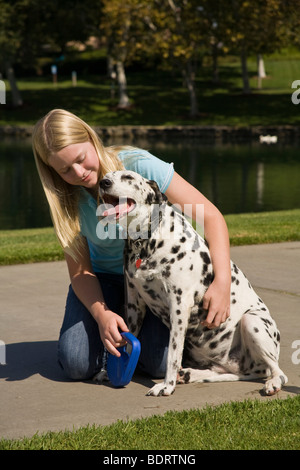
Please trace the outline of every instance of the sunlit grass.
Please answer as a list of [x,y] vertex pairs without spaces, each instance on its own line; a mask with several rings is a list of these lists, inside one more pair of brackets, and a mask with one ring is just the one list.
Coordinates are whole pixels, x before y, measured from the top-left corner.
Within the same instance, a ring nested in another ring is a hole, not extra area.
[[258,400],[227,403],[215,407],[211,406],[205,408],[179,412],[171,411],[162,416],[157,415],[133,421],[119,421],[112,425],[103,427],[92,425],[82,427],[75,431],[50,432],[43,434],[36,433],[33,437],[16,440],[0,440],[0,449],[21,450],[125,450],[220,450],[300,450],[300,396],[283,400],[277,399],[262,401]]
[[[225,218],[229,229],[231,246],[251,244],[269,243],[300,240],[300,209],[283,211],[226,215]],[[0,231],[0,265],[4,265],[45,261],[54,261],[64,259],[62,250],[56,238],[53,228],[41,228],[39,229],[5,230]]]

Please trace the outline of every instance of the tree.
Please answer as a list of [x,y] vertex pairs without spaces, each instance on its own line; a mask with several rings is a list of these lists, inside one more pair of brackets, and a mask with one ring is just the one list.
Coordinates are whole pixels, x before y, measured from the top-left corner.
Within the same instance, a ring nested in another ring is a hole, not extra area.
[[193,117],[198,114],[198,105],[195,81],[198,63],[202,55],[208,44],[207,34],[205,32],[205,22],[202,17],[198,1],[192,0],[164,0],[160,2],[153,0],[152,21],[155,26],[155,30],[153,33],[154,43],[161,58],[166,63],[182,73],[189,93],[190,101],[190,116]]
[[21,62],[23,67],[34,65],[37,58],[42,50],[42,46],[47,43],[62,51],[67,41],[76,40],[86,40],[91,33],[97,12],[94,0],[87,0],[83,3],[79,0],[66,0],[62,3],[57,0],[4,0],[0,0],[0,71],[4,71],[9,81],[12,93],[12,106],[19,106],[23,104],[14,73],[14,65]]
[[[249,54],[262,54],[271,53],[281,48],[283,43],[286,29],[285,24],[286,19],[285,15],[284,2],[281,0],[254,0],[250,1],[232,0],[226,2],[227,13],[226,17],[227,27],[227,40],[231,49],[239,54],[241,59],[243,83],[243,89],[244,93],[251,93],[250,89],[247,64],[247,58]],[[228,11],[229,7],[231,14]]]
[[102,0],[102,14],[99,31],[100,37],[105,39],[107,50],[110,77],[116,76],[119,90],[119,99],[118,108],[125,108],[129,106],[130,102],[127,92],[127,84],[125,67],[129,65],[132,61],[136,61],[148,54],[150,50],[147,45],[149,42],[149,33],[153,25],[151,25],[150,14],[153,1],[139,0],[125,0],[121,2],[120,0]]

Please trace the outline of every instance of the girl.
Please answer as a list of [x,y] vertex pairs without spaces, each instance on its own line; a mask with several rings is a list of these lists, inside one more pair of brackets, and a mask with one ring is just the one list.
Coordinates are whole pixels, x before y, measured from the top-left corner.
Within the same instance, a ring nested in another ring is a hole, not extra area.
[[[208,310],[205,326],[213,328],[218,326],[229,317],[231,271],[230,267],[229,240],[226,224],[220,212],[197,190],[175,172],[172,164],[168,164],[143,150],[130,147],[105,147],[93,129],[78,117],[68,111],[56,109],[51,111],[36,124],[33,133],[33,150],[38,171],[49,204],[55,231],[64,251],[71,282],[67,299],[65,315],[59,338],[59,362],[69,378],[80,380],[89,379],[101,369],[104,348],[116,356],[121,355],[117,349],[124,344],[120,331],[128,331],[123,315],[124,296],[123,277],[123,242],[122,238],[100,240],[96,234],[97,218],[96,214],[97,204],[98,182],[107,172],[124,169],[136,171],[148,179],[155,180],[172,204],[192,204],[192,215],[195,219],[197,204],[204,204],[204,218],[205,236],[210,249],[214,270],[214,280],[203,298],[203,307]],[[142,347],[138,368],[156,378],[165,376],[169,332],[160,320],[148,310],[139,337]]]

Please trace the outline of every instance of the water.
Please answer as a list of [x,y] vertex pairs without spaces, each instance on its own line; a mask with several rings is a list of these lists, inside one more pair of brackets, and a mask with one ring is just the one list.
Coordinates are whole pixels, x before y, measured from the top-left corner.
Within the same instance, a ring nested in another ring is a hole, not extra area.
[[[178,140],[172,145],[161,142],[143,142],[142,146],[167,162],[174,162],[175,170],[196,187],[218,207],[223,214],[281,210],[300,208],[300,154],[298,146],[262,145],[258,144],[213,146],[204,146],[196,141]],[[47,203],[37,174],[30,144],[28,140],[5,140],[0,143],[0,229],[18,229],[51,226],[51,221]]]

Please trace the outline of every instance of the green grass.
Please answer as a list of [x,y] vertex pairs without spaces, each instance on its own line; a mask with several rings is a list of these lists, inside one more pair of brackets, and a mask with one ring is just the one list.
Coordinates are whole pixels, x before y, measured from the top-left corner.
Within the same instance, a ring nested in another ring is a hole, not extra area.
[[[226,215],[225,218],[229,229],[231,246],[250,244],[270,243],[286,241],[293,241],[300,240],[300,209],[283,211],[267,212],[248,214],[242,214]],[[42,228],[38,229],[10,230],[0,231],[0,265],[5,265],[36,262],[43,261],[55,261],[64,259],[62,250],[56,239],[53,228]]]
[[274,243],[279,242],[300,240],[300,209],[291,210],[268,212],[225,215],[225,219],[229,230],[230,241],[232,246],[255,244]]
[[41,228],[37,229],[9,230],[0,231],[0,265],[5,265],[29,263],[45,261],[55,261],[63,259],[63,253],[57,240],[53,228]]
[[[291,83],[300,77],[300,58],[294,53],[289,57],[285,54],[265,57],[265,65],[267,76],[263,81],[263,90],[257,90],[256,61],[254,57],[248,60],[252,95],[242,94],[242,85],[240,63],[236,58],[227,57],[220,60],[220,83],[216,85],[212,84],[211,64],[205,62],[198,72],[196,81],[199,109],[199,116],[189,119],[189,97],[180,74],[160,70],[129,68],[127,72],[128,92],[133,107],[126,111],[116,109],[117,99],[112,100],[110,94],[110,82],[105,75],[89,75],[79,72],[77,88],[72,88],[71,75],[59,75],[57,87],[53,85],[49,66],[48,75],[40,77],[19,78],[18,83],[25,105],[19,109],[11,109],[8,104],[0,108],[0,125],[13,124],[33,124],[43,115],[54,107],[66,108],[77,114],[91,124],[103,126],[118,125],[177,125],[194,124],[201,125],[216,124],[233,126],[299,124],[300,120],[299,107],[291,103]],[[11,100],[9,88],[7,83],[7,104]]]
[[205,408],[179,412],[171,411],[162,416],[157,415],[133,421],[119,421],[112,425],[103,427],[92,425],[73,431],[50,432],[43,434],[36,433],[33,437],[16,440],[0,440],[0,449],[5,450],[63,450],[114,450],[118,449],[127,450],[231,450],[300,450],[300,395],[294,398],[274,399],[269,401],[251,400],[227,403],[216,407],[210,406]]

